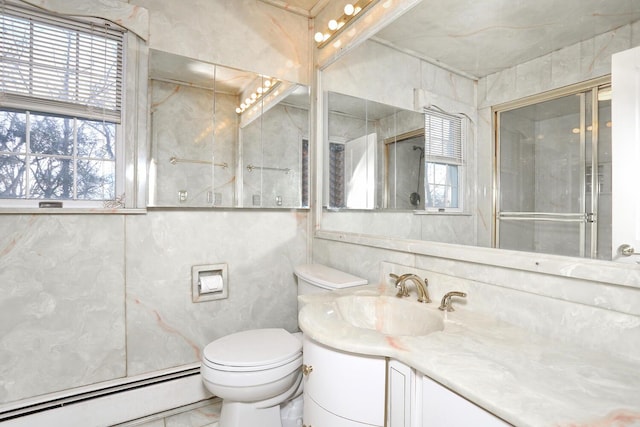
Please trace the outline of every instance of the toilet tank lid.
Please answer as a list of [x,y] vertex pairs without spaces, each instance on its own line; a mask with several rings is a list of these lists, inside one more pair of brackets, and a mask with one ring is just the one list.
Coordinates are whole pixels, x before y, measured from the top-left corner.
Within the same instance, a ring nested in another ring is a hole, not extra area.
[[338,289],[361,285],[365,285],[369,282],[365,279],[364,279],[336,269],[319,264],[305,264],[295,267],[294,271],[297,276],[311,283],[323,288],[330,289]]

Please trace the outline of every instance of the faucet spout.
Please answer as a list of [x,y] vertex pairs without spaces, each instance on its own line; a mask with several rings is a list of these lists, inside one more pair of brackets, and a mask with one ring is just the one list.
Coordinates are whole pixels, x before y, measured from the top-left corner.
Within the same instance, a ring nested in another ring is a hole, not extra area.
[[410,281],[414,283],[418,297],[418,301],[424,303],[430,303],[431,301],[427,288],[428,284],[427,277],[423,281],[420,277],[415,274],[408,273],[398,276],[394,274],[390,274],[391,278],[395,279],[395,285],[398,290],[397,297],[405,297],[409,296],[409,292],[406,285],[406,281]]

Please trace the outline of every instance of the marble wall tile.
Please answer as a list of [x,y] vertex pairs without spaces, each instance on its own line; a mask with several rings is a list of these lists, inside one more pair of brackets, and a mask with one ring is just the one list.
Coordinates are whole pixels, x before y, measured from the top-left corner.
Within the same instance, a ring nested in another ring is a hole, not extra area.
[[[475,196],[476,234],[476,245],[488,247],[491,246],[493,223],[492,225],[493,203],[493,169],[481,166],[493,164],[493,157],[495,150],[492,139],[482,138],[478,137],[476,141],[477,147],[473,155],[472,160],[474,163],[475,181],[472,188]],[[477,121],[477,135],[486,135],[491,133],[492,125],[492,114],[490,108],[482,108],[478,110]]]
[[[224,335],[244,329],[266,327],[281,327],[291,331],[297,328],[296,289],[293,271],[295,265],[306,262],[306,226],[307,214],[302,212],[212,211],[189,212],[177,211],[153,211],[142,217],[127,217],[127,348],[128,374],[132,375],[199,361],[202,349],[210,342]],[[228,263],[228,299],[193,303],[191,295],[191,266],[216,263]]]
[[582,48],[581,44],[573,44],[552,53],[551,58],[552,65],[551,72],[551,81],[560,86],[567,85],[576,82],[586,80],[581,66]]
[[516,89],[519,95],[526,96],[542,92],[551,85],[552,69],[552,63],[550,54],[521,64],[516,66]]
[[161,50],[209,62],[252,71],[299,83],[309,84],[309,48],[310,32],[307,18],[286,11],[257,0],[228,1],[224,0],[185,0],[181,1],[131,0],[131,3],[148,9],[150,18],[150,48]]
[[516,86],[517,75],[515,67],[509,69],[503,70],[497,73],[491,74],[479,80],[479,87],[484,88],[483,92],[478,94],[479,103],[478,108],[487,107],[507,101]]
[[[243,156],[243,207],[254,207],[253,196],[258,195],[260,201],[257,206],[268,207],[289,206],[301,206],[302,166],[302,145],[303,139],[309,140],[309,117],[308,110],[285,105],[277,105],[264,113],[262,118],[253,122],[240,130]],[[250,171],[248,166],[254,166],[259,167]],[[268,169],[259,169],[263,167]]]
[[3,403],[120,377],[126,375],[124,308],[124,249],[123,216],[56,215],[52,216],[3,215],[0,222],[0,403]]
[[[217,125],[214,138],[213,111],[213,92],[209,90],[153,80],[151,84],[151,122],[152,160],[155,167],[153,204],[160,206],[211,206],[211,199],[208,193],[220,193],[220,206],[234,206],[234,169],[237,146],[236,132],[225,123],[229,112],[233,112],[237,101],[235,97],[218,93],[215,100]],[[216,163],[228,163],[228,168],[213,167],[209,164],[187,163],[171,163],[170,159],[174,158],[204,162],[210,162],[213,155]],[[178,191],[187,191],[187,199],[183,202],[178,200]]]
[[639,44],[638,38],[634,29],[638,27],[638,23],[626,25],[617,29],[569,46],[552,53],[484,77],[479,81],[479,107],[485,107],[509,101],[609,74],[611,70],[611,55]]
[[421,61],[417,59],[372,41],[366,41],[332,64],[322,73],[322,88],[326,91],[332,91],[394,106],[405,109],[413,110],[413,89],[421,87]]
[[588,42],[585,43],[582,61],[583,72],[588,75],[595,77],[611,73],[611,58],[612,54],[631,48],[631,25],[626,25],[618,29],[595,37],[592,44]]

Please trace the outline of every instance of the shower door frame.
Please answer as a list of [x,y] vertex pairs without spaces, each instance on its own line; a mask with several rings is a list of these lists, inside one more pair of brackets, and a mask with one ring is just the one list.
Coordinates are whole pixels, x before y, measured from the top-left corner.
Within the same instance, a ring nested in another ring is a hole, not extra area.
[[[598,142],[599,135],[598,122],[598,93],[600,89],[611,85],[611,74],[570,86],[538,94],[521,99],[500,104],[492,107],[493,145],[494,151],[493,190],[493,220],[492,247],[499,248],[500,226],[500,220],[513,221],[523,220],[536,221],[571,222],[580,224],[580,257],[586,257],[586,235],[588,226],[590,238],[589,258],[596,258],[598,243],[598,185]],[[580,141],[581,173],[582,180],[581,187],[581,213],[527,212],[500,212],[500,174],[501,170],[500,159],[500,114],[512,110],[562,98],[571,95],[580,95]],[[586,105],[585,101],[587,96],[591,96],[591,183],[590,212],[587,212],[586,189]]]

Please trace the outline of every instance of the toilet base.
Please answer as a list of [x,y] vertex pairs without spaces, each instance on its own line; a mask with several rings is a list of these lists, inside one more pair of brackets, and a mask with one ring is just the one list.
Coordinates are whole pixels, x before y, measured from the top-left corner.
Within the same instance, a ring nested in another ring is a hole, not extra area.
[[219,427],[246,427],[250,426],[271,427],[282,427],[280,405],[264,408],[258,408],[254,405],[250,403],[235,402],[223,401],[219,423]]

